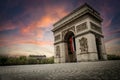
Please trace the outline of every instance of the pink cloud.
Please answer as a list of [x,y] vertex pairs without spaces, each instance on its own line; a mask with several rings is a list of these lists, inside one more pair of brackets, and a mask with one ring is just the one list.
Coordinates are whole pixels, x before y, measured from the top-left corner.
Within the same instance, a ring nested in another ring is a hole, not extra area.
[[[34,21],[32,22],[27,26],[21,29],[21,32],[24,33],[28,33],[38,28],[42,28],[45,27],[43,28],[51,27],[49,26],[56,22],[59,18],[61,18],[67,14],[67,13],[64,9],[64,7],[53,7],[55,8],[51,7],[49,8],[48,6],[45,10],[45,12],[44,16],[40,17],[37,21],[35,20],[36,21],[32,20]],[[55,14],[55,15],[54,16],[54,14]]]
[[106,32],[106,35],[112,35],[118,33],[120,33],[120,29],[116,30],[110,32]]
[[52,25],[54,23],[58,20],[63,17],[67,14],[69,13],[66,11],[64,6],[60,6],[56,7],[54,6],[48,7],[50,6],[46,7],[45,8],[45,12],[44,16],[40,17],[38,15],[38,19],[37,20],[33,20],[30,24],[29,22],[29,25],[25,26],[25,25],[23,25],[24,27],[21,28],[20,33],[24,35],[30,34],[31,35],[37,38],[42,38],[46,36],[43,36],[44,32],[45,31],[41,29],[44,28],[45,29],[46,28],[50,28]]
[[[19,36],[15,36],[11,38],[14,38],[12,39],[2,38],[0,41],[0,47],[5,46],[9,46],[19,44],[28,44],[41,45],[41,46],[44,45],[53,45],[53,41],[47,40],[48,41],[44,40],[40,40],[42,41],[36,40],[36,37],[29,36],[25,38],[21,36],[17,37]],[[38,35],[37,34],[37,38],[42,36],[40,35],[42,34]]]
[[110,20],[105,20],[103,23],[104,28],[105,27],[109,27],[111,24],[112,19],[108,19]]
[[10,21],[8,21],[7,24],[5,24],[1,26],[0,27],[0,31],[11,30],[17,29],[16,28],[16,26]]
[[120,38],[115,38],[110,40],[109,40],[104,43],[106,43],[118,41],[120,41]]
[[[44,14],[43,16],[39,16],[35,14],[37,13],[33,11],[35,11],[34,8],[28,8],[30,9],[25,8],[28,9],[24,12],[23,13],[23,14],[17,16],[14,18],[18,18],[20,19],[24,17],[26,15],[32,13],[30,14],[35,16],[34,17],[38,17],[34,19],[33,17],[33,20],[29,22],[28,22],[27,26],[24,21],[19,20],[16,25],[19,26],[20,32],[19,30],[19,35],[13,36],[9,39],[8,38],[8,37],[3,39],[3,41],[0,41],[0,45],[2,46],[6,45],[21,44],[28,44],[43,45],[51,45],[54,43],[51,41],[36,41],[37,38],[41,38],[42,39],[43,37],[47,37],[45,36],[44,35],[44,29],[46,28],[50,28],[54,22],[55,23],[58,20],[63,17],[67,14],[69,13],[65,10],[66,5],[65,7],[65,5],[60,6],[62,5],[58,6],[46,6],[44,10]],[[14,29],[16,28],[12,22],[9,22],[9,24],[6,24],[8,27],[5,27],[5,29]],[[38,6],[37,9],[38,10],[39,10]],[[11,27],[9,27],[10,26],[11,24]],[[31,17],[30,19],[32,19]],[[1,30],[3,30],[2,28]]]

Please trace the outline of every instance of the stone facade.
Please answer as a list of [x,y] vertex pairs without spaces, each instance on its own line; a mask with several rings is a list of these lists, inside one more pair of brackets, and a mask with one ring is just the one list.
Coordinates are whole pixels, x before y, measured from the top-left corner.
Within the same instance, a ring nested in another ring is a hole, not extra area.
[[[85,4],[75,10],[59,21],[57,22],[53,25],[54,27],[52,31],[53,31],[55,39],[54,43],[55,49],[55,62],[58,63],[72,62],[85,61],[105,60],[107,60],[107,58],[104,43],[104,37],[102,33],[102,29],[101,25],[102,19],[100,16],[100,14],[87,4]],[[72,44],[71,44],[69,43],[70,38],[72,38]],[[75,50],[71,50],[73,47],[74,49]],[[72,45],[72,47],[71,49],[71,45]]]

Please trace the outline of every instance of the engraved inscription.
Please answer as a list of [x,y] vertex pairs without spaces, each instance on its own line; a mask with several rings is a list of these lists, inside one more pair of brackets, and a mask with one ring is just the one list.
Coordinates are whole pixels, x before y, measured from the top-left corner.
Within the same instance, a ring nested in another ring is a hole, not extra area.
[[86,22],[81,24],[77,26],[76,25],[77,32],[83,31],[83,30],[87,29],[87,25]]

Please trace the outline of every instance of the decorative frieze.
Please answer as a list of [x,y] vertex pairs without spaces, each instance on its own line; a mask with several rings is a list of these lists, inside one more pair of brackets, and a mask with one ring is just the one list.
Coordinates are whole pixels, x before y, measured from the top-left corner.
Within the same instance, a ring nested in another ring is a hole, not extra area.
[[101,27],[100,27],[95,24],[91,22],[90,21],[91,27],[92,29],[101,33],[102,33],[102,31]]
[[77,32],[83,31],[83,30],[87,29],[87,22],[86,22],[84,23],[83,23],[77,26],[76,27]]
[[60,38],[60,34],[56,36],[55,37],[55,41],[59,40]]

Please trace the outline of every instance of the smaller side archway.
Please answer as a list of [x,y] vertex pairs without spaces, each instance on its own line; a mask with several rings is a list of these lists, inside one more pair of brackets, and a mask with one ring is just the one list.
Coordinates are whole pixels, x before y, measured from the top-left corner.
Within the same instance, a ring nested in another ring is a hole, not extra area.
[[95,39],[96,41],[96,45],[98,57],[98,60],[102,60],[102,52],[100,51],[102,51],[101,47],[102,43],[101,45],[101,41],[100,37],[96,37]]
[[68,31],[64,37],[64,40],[66,44],[66,58],[65,56],[66,60],[65,58],[66,62],[76,62],[77,58],[76,60],[76,49],[75,36],[73,32],[71,31],[69,31],[69,33]]

